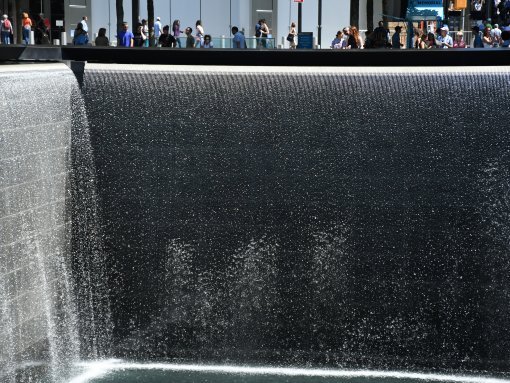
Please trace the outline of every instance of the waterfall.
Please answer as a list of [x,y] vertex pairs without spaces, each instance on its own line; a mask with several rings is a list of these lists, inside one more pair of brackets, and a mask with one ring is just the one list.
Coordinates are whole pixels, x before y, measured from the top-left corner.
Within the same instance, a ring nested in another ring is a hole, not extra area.
[[[87,150],[91,154],[86,131],[87,125],[83,110],[77,112],[81,97],[75,75],[65,66],[60,64],[8,66],[0,75],[1,92],[0,173],[0,372],[2,381],[13,382],[21,376],[28,380],[34,374],[47,376],[48,381],[57,382],[70,376],[74,364],[84,356],[98,357],[99,351],[91,352],[88,343],[107,337],[108,304],[102,300],[99,311],[99,296],[104,297],[106,290],[100,285],[106,283],[104,272],[87,279],[84,274],[95,274],[94,267],[99,268],[102,256],[97,226],[85,225],[84,220],[91,220],[82,212],[92,210],[88,216],[98,217],[89,199],[76,200],[85,185],[95,181],[84,169],[92,169],[90,157],[80,154]],[[81,229],[81,241],[76,241],[72,235]],[[92,297],[85,298],[84,288]],[[86,270],[79,266],[88,262]],[[99,346],[105,351],[104,340]],[[94,254],[85,244],[95,249]],[[81,167],[72,166],[80,161]],[[88,181],[79,181],[84,176]]]
[[[506,250],[487,234],[489,223],[479,209],[495,197],[479,192],[478,179],[488,162],[506,153],[509,134],[501,125],[510,108],[503,102],[496,113],[492,104],[479,101],[493,98],[493,89],[499,89],[498,98],[509,98],[507,68],[443,68],[431,72],[420,68],[315,68],[178,66],[86,64],[83,91],[98,168],[98,191],[104,211],[107,248],[114,249],[110,265],[117,275],[112,293],[115,348],[117,355],[136,359],[187,358],[192,360],[374,367],[497,369],[508,363],[505,338],[508,322],[503,315],[494,315],[490,296],[497,296],[500,307],[509,304],[505,277],[492,278],[492,265],[505,265]],[[498,261],[486,263],[489,252]],[[484,343],[489,335],[495,344]]]

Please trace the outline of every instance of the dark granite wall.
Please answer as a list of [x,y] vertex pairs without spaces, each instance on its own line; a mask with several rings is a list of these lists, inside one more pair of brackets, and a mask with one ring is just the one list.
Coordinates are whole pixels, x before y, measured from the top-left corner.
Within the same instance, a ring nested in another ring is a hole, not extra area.
[[408,69],[259,69],[86,65],[83,88],[98,172],[98,184],[109,263],[117,354],[138,357],[172,357],[269,362],[460,368],[508,368],[509,345],[508,314],[509,220],[508,138],[505,121],[510,105],[502,101],[510,97],[509,72],[479,68],[438,70]]

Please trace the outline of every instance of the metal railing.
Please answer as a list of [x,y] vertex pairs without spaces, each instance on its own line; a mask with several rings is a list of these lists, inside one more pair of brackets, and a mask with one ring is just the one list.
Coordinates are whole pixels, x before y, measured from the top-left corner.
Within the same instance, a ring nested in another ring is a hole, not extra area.
[[[275,38],[263,38],[247,37],[245,39],[246,49],[276,49],[277,47]],[[212,37],[212,42],[213,48],[226,49],[230,49],[234,47],[232,37],[220,36],[222,37]],[[185,49],[187,36],[179,36],[177,46],[176,44],[176,49]],[[117,46],[117,40],[115,39],[110,42],[110,46]],[[199,48],[200,44],[194,39],[195,48]]]
[[[276,38],[264,38],[246,37],[245,40],[247,49],[276,49]],[[220,36],[222,37],[212,37],[212,44],[214,48],[227,49],[234,47],[232,37]],[[180,43],[177,44],[177,48],[186,48],[186,41],[187,37],[178,37]],[[199,47],[200,45],[195,42],[195,47]]]
[[[472,43],[473,35],[472,31],[462,31],[463,35],[463,39],[466,45],[466,47],[472,47]],[[407,39],[407,32],[402,32],[400,35],[400,41],[403,45],[404,43],[404,48],[406,47]],[[456,36],[459,31],[449,31],[449,34],[455,42]],[[413,42],[414,44],[414,39]]]

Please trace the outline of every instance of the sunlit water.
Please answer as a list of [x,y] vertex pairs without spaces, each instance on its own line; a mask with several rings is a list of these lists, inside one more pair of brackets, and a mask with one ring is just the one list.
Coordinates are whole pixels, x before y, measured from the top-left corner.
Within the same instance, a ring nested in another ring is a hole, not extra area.
[[[65,133],[59,159],[39,154],[48,149],[45,139],[18,138],[33,125],[24,122],[21,108],[11,107],[6,118],[20,123],[3,134],[21,150],[3,157],[4,173],[5,228],[32,221],[36,208],[47,205],[54,197],[71,221],[49,241],[26,242],[29,251],[1,251],[0,275],[15,276],[0,279],[0,382],[84,383],[107,382],[289,382],[408,383],[427,382],[510,383],[503,377],[382,371],[132,363],[112,360],[69,366],[80,357],[93,358],[118,354],[109,351],[110,295],[116,298],[116,329],[129,328],[115,344],[125,358],[162,357],[188,350],[196,360],[244,363],[243,353],[285,348],[291,364],[307,364],[307,349],[329,357],[328,350],[338,350],[338,359],[355,354],[368,360],[396,355],[417,359],[430,357],[429,365],[486,358],[490,361],[508,360],[504,336],[507,332],[508,241],[507,160],[497,160],[506,149],[497,150],[506,135],[482,145],[492,134],[499,113],[481,109],[469,124],[461,113],[451,117],[462,129],[438,126],[436,115],[413,117],[414,109],[405,115],[382,96],[388,88],[378,74],[391,75],[406,97],[419,88],[432,95],[440,85],[448,90],[437,94],[439,104],[448,104],[456,94],[478,94],[470,88],[480,73],[467,70],[445,85],[400,69],[369,74],[323,69],[296,74],[280,68],[270,75],[266,69],[235,69],[225,77],[222,68],[191,71],[173,68],[90,67],[88,104],[81,99],[76,82],[67,69],[61,70],[64,80],[41,74],[39,81],[51,81],[44,89],[65,85],[65,106],[44,105],[34,94],[25,110],[41,116],[53,111],[64,129],[58,130],[52,121],[43,127]],[[88,131],[89,124],[110,135],[96,137],[105,153],[102,170],[112,206],[110,248],[125,249],[113,255],[118,270],[106,270],[97,219],[95,185]],[[10,204],[28,188],[18,175],[34,173],[34,180],[49,176],[54,164],[64,165],[59,188],[50,193],[36,184],[24,199],[28,205],[16,212]],[[117,112],[118,93],[134,104],[145,104],[147,95],[139,90],[153,81],[170,104],[148,114],[136,108]],[[37,240],[54,221],[49,213],[34,226],[21,226],[4,248],[10,248],[29,234]],[[15,337],[18,332],[41,353],[38,340],[48,345],[44,364],[24,363],[34,358],[16,351],[28,349]],[[340,96],[361,102],[352,116],[337,110]],[[21,310],[15,304],[24,291],[33,292],[34,302]],[[40,330],[20,331],[17,320],[32,317]],[[23,275],[8,263],[29,258],[31,267]],[[259,86],[268,88],[267,102],[252,102]],[[224,105],[234,94],[240,113],[226,113]],[[158,252],[141,251],[150,240],[161,239]],[[120,274],[106,295],[108,271]],[[509,78],[491,73],[491,84],[500,85]],[[496,239],[478,248],[484,230]],[[303,90],[312,85],[322,90],[310,98]],[[460,160],[445,165],[442,159],[461,155]],[[11,86],[21,76],[3,75]],[[370,106],[375,100],[388,102],[376,110]],[[84,105],[90,105],[91,123],[87,120]],[[23,285],[27,281],[38,281],[34,288]],[[24,83],[12,94],[24,94]],[[313,104],[313,113],[299,105]],[[500,245],[486,254],[493,241]],[[202,97],[204,83],[210,97]],[[124,201],[139,202],[135,209]],[[228,230],[209,233],[211,227]],[[222,241],[231,237],[230,248]],[[289,219],[278,218],[291,211]],[[233,358],[222,353],[233,350]],[[395,370],[407,364],[393,364]]]
[[125,362],[114,360],[79,365],[83,369],[80,375],[71,380],[70,383],[131,382],[145,382],[207,383],[240,382],[250,383],[261,382],[275,383],[286,382],[314,382],[321,383],[325,382],[368,383],[416,383],[423,382],[452,383],[509,383],[509,379],[469,375],[457,375],[391,371],[293,368],[277,367],[260,367],[213,365],[147,363],[149,364]]

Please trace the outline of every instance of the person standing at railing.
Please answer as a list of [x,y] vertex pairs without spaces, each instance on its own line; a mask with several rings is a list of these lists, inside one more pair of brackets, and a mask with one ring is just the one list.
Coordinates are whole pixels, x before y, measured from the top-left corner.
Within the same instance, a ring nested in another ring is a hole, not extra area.
[[141,47],[145,46],[145,42],[147,39],[147,37],[144,32],[144,28],[142,24],[138,24],[136,31],[134,34],[134,38],[133,36],[134,44],[133,42],[134,47]]
[[501,48],[506,48],[507,50],[510,46],[510,29],[505,30],[505,28],[502,32],[501,39],[502,39]]
[[174,36],[173,36],[169,33],[170,27],[169,25],[165,25],[163,28],[163,32],[158,41],[160,46],[163,47],[170,48],[174,48],[176,45],[176,41]]
[[176,19],[177,20],[174,20],[172,28],[173,36],[174,36],[178,47],[181,48],[180,34],[184,31],[181,31],[180,28],[180,20]]
[[204,29],[202,25],[202,21],[201,20],[197,20],[196,23],[196,42],[195,46],[200,48],[203,43],[205,34]]
[[297,35],[296,26],[295,22],[292,22],[291,24],[289,33],[287,39],[289,42],[289,49],[296,49],[296,39]]
[[120,47],[133,47],[133,42],[134,34],[129,30],[129,26],[127,22],[124,22],[122,26],[122,30],[119,32],[117,37],[118,41],[117,46]]
[[4,14],[2,17],[0,28],[1,32],[1,38],[2,44],[7,45],[11,44],[10,37],[11,34],[13,30],[11,21],[9,20],[8,15]]
[[453,48],[453,41],[452,37],[448,34],[449,30],[448,27],[444,26],[440,28],[440,35],[437,37],[436,42],[439,48],[442,49]]
[[109,40],[107,36],[106,38],[106,28],[100,28],[98,32],[98,35],[95,40],[95,46],[109,46]]
[[31,28],[32,28],[32,22],[27,12],[23,12],[22,15],[22,34],[23,42],[27,45],[29,44]]
[[162,26],[160,17],[159,16],[156,18],[156,22],[154,24],[154,35],[156,43],[157,46],[159,39],[162,33]]
[[261,38],[262,34],[261,29],[261,20],[258,20],[257,24],[255,26],[255,33],[256,43],[256,47],[259,48],[261,47]]
[[482,38],[482,40],[484,48],[492,48],[493,46],[493,39],[491,35],[491,29],[488,25],[484,30]]
[[263,48],[267,48],[267,40],[269,33],[270,35],[270,30],[267,24],[265,19],[261,19],[260,21],[261,29],[260,28],[261,36],[261,44]]
[[83,16],[81,21],[79,22],[81,22],[83,31],[86,31],[84,32],[88,33],[88,23],[87,25],[88,18],[87,16]]
[[374,36],[374,41],[376,41],[374,48],[384,48],[388,47],[389,43],[389,31],[384,27],[384,23],[382,20],[378,22],[378,27],[375,28],[373,32]]
[[210,48],[214,48],[211,35],[205,35],[202,43],[201,44],[200,48],[206,48],[206,49]]
[[484,46],[482,38],[479,27],[477,26],[473,26],[472,28],[473,40],[471,45],[475,48],[484,48]]
[[363,45],[363,42],[360,35],[359,34],[357,27],[351,25],[348,29],[348,36],[346,49],[362,49]]
[[231,30],[231,31],[233,35],[234,36],[232,40],[234,49],[242,49],[246,48],[245,35],[241,32],[240,32],[237,26],[233,26]]
[[465,42],[463,38],[463,33],[464,32],[460,31],[456,33],[456,37],[455,40],[453,44],[453,48],[466,48],[466,46]]
[[186,37],[186,48],[195,48],[195,39],[192,34],[192,29],[191,27],[187,27],[185,31]]
[[343,49],[343,32],[341,31],[337,31],[337,33],[334,39],[332,40],[330,48],[333,49]]
[[491,31],[491,35],[493,40],[493,47],[499,47],[502,42],[501,38],[501,34],[502,32],[500,28],[499,30],[499,24],[496,23]]
[[400,34],[402,27],[400,26],[396,26],[395,29],[395,31],[392,37],[392,49],[402,49],[400,48],[404,46],[403,45],[400,40]]
[[142,30],[143,34],[145,37],[143,41],[143,46],[145,47],[149,47],[149,38],[150,36],[149,31],[148,22],[146,19],[142,19],[141,23],[142,25]]
[[73,45],[88,45],[89,41],[88,37],[88,33],[83,29],[83,27],[82,22],[78,23],[76,29],[74,30]]
[[426,45],[426,49],[433,49],[438,48],[436,41],[435,36],[433,32],[428,32],[426,42],[425,40]]

